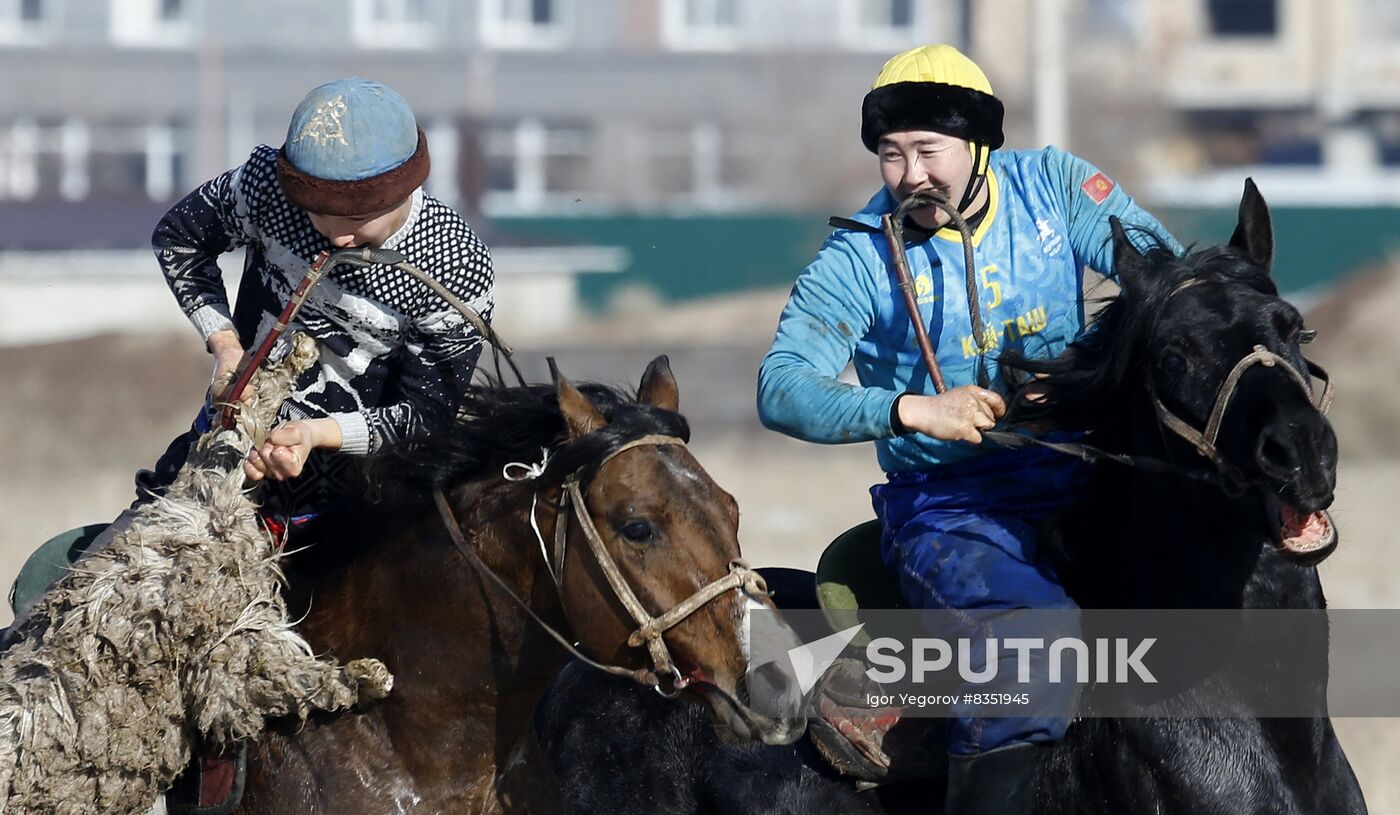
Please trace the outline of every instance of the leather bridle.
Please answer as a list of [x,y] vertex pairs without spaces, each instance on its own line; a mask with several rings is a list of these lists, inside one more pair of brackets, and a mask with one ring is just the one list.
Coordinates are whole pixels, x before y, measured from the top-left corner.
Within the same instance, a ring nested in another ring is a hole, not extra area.
[[[1315,396],[1310,381],[1286,359],[1261,345],[1255,345],[1252,351],[1237,362],[1222,383],[1203,429],[1197,430],[1170,410],[1158,396],[1153,386],[1152,395],[1154,409],[1161,424],[1189,444],[1203,457],[1210,461],[1227,481],[1236,486],[1244,485],[1247,481],[1237,468],[1227,462],[1220,452],[1216,444],[1225,413],[1245,372],[1255,365],[1281,369],[1301,388],[1309,400],[1324,415],[1330,407],[1333,395],[1333,386],[1325,370],[1314,362],[1304,358],[1308,373],[1323,383],[1321,393]],[[1201,278],[1191,278],[1177,285],[1167,296],[1167,300],[1182,291],[1208,281]]]
[[[441,489],[434,488],[434,499],[444,524],[457,549],[472,566],[504,592],[573,656],[594,667],[612,674],[627,677],[651,687],[664,697],[673,697],[694,681],[695,677],[681,672],[664,639],[665,633],[717,598],[734,589],[739,589],[751,596],[767,596],[767,587],[762,576],[741,559],[731,560],[727,574],[703,586],[688,597],[659,615],[650,614],[639,600],[609,551],[586,506],[577,469],[565,479],[561,488],[555,523],[553,563],[545,554],[547,568],[554,580],[561,604],[563,600],[563,571],[567,547],[568,518],[570,514],[577,520],[593,556],[614,594],[637,626],[627,638],[628,647],[647,647],[651,665],[649,669],[631,669],[599,662],[585,655],[566,637],[540,618],[477,554],[467,541]],[[622,453],[641,446],[685,446],[683,439],[665,435],[646,435],[620,445],[597,463],[594,472]]]

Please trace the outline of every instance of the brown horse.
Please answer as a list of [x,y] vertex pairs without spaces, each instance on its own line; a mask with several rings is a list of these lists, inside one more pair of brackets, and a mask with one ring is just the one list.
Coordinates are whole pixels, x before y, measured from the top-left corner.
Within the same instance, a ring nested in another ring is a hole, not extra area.
[[[684,445],[689,427],[676,412],[679,392],[662,356],[648,367],[635,400],[598,385],[574,386],[556,374],[555,387],[474,388],[453,431],[435,433],[429,448],[405,451],[371,469],[371,482],[381,485],[378,503],[329,514],[297,544],[302,550],[288,558],[292,593],[305,613],[299,630],[313,646],[344,659],[372,655],[385,661],[397,678],[390,697],[361,711],[317,718],[303,727],[275,726],[250,748],[246,793],[237,811],[246,813],[549,812],[558,810],[558,792],[530,737],[534,704],[570,656],[500,585],[470,564],[466,546],[546,623],[562,632],[590,657],[643,677],[665,695],[678,694],[707,703],[721,731],[774,744],[793,742],[804,730],[803,718],[756,715],[743,700],[748,609],[771,604],[739,559],[737,503],[706,474]],[[769,677],[798,707],[796,683]],[[441,489],[450,521],[433,508],[433,489]],[[455,546],[449,527],[467,530]]]

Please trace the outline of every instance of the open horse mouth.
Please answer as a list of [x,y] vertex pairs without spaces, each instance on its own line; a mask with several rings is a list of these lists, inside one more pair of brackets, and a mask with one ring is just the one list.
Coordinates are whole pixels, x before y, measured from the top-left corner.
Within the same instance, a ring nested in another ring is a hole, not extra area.
[[1319,562],[1331,554],[1338,542],[1338,535],[1334,523],[1324,510],[1304,513],[1285,501],[1275,498],[1270,502],[1271,529],[1277,547],[1291,558],[1305,561],[1308,565]]

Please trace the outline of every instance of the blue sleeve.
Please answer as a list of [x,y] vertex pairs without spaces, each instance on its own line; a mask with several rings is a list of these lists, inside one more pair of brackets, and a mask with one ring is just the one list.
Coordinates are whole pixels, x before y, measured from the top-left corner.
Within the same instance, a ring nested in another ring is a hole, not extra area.
[[1142,250],[1150,249],[1152,242],[1143,232],[1151,233],[1161,238],[1172,252],[1179,255],[1183,252],[1182,247],[1157,219],[1137,205],[1123,189],[1090,163],[1058,149],[1046,148],[1043,152],[1045,173],[1051,189],[1059,199],[1069,231],[1069,241],[1076,258],[1082,263],[1110,277],[1114,277],[1110,216],[1117,216],[1122,222],[1130,238]]
[[876,314],[877,292],[874,274],[856,246],[836,232],[800,276],[781,315],[773,345],[760,366],[758,387],[758,409],[760,420],[767,427],[804,440],[822,443],[851,443],[891,437],[890,411],[898,392],[850,385],[836,378],[851,360],[858,341],[870,331]]

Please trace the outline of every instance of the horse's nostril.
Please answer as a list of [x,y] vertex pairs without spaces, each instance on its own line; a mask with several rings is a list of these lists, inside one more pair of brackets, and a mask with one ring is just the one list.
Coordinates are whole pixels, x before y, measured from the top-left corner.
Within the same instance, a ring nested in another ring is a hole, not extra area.
[[1283,442],[1275,434],[1267,432],[1261,435],[1256,455],[1260,466],[1267,472],[1280,476],[1290,474],[1298,469],[1297,459],[1291,447]]

